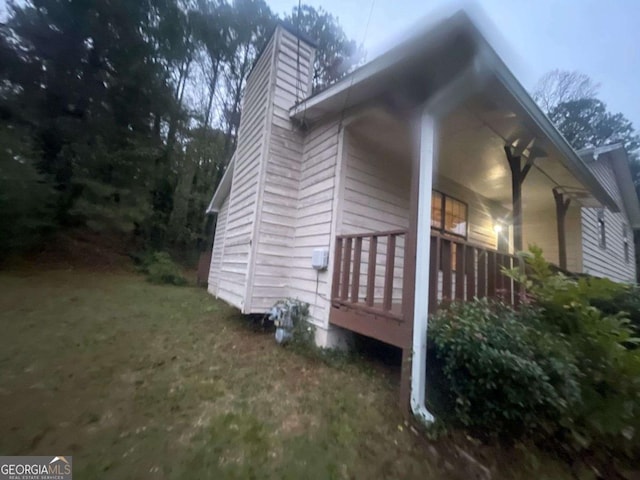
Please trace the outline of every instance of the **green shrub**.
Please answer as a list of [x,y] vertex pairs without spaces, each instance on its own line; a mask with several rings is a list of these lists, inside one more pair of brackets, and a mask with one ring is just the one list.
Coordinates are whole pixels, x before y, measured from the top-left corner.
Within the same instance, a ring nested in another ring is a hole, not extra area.
[[[624,295],[628,287],[602,279],[588,278],[573,279],[561,274],[552,274],[539,248],[532,248],[530,253],[526,255],[527,274],[522,276],[515,272],[510,273],[524,283],[531,300],[541,313],[541,329],[565,340],[580,372],[580,402],[575,404],[561,422],[566,434],[566,443],[573,450],[592,448],[619,453],[637,452],[640,444],[640,349],[628,348],[639,343],[626,312],[614,306],[614,299]],[[608,304],[607,311],[597,308],[604,302]]]
[[[484,299],[465,303],[452,303],[432,316],[429,326],[430,354],[428,370],[432,388],[438,388],[437,395],[430,394],[431,405],[438,417],[447,423],[464,427],[474,432],[511,439],[525,435],[572,458],[586,452],[604,459],[616,457],[638,458],[640,454],[640,349],[627,312],[637,305],[638,297],[635,288],[596,278],[572,278],[552,270],[538,248],[525,255],[526,275],[515,269],[507,273],[526,285],[527,295],[518,309]],[[438,406],[445,409],[444,414],[436,410]]]
[[594,296],[591,300],[591,304],[606,314],[610,315],[623,312],[627,315],[636,334],[640,334],[640,288],[635,285],[622,285],[618,284],[618,289],[610,295]]
[[525,434],[541,436],[555,430],[568,409],[579,400],[579,374],[567,343],[560,337],[545,333],[540,327],[540,314],[535,308],[526,308],[517,312],[502,304],[483,299],[465,303],[454,303],[436,313],[430,321],[429,333],[437,365],[441,365],[443,381],[437,382],[447,390],[444,396],[450,399],[454,411],[453,422],[476,432],[512,438]]
[[173,261],[168,253],[164,252],[151,252],[139,256],[139,270],[146,274],[148,282],[159,284],[167,284],[180,286],[188,284],[186,279],[182,274],[179,267]]

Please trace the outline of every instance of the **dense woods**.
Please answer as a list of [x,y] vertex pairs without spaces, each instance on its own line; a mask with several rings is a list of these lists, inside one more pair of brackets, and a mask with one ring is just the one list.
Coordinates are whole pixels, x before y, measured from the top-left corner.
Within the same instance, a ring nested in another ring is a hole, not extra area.
[[186,259],[210,244],[214,220],[204,211],[235,147],[244,85],[255,59],[278,21],[285,22],[318,41],[318,59],[314,74],[315,88],[334,82],[360,61],[363,52],[344,33],[332,14],[303,5],[280,20],[263,0],[138,0],[98,0],[91,2],[59,0],[37,0],[9,3],[5,21],[0,26],[0,251],[5,253],[34,246],[59,229],[88,228],[95,231],[131,235],[143,248],[171,250]]

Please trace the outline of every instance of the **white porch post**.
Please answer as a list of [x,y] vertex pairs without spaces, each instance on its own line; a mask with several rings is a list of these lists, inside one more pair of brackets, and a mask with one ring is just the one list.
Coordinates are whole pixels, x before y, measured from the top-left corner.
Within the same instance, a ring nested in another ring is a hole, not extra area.
[[430,252],[431,239],[430,234],[431,196],[433,181],[433,165],[437,158],[437,119],[426,109],[421,113],[420,126],[418,210],[416,248],[415,298],[414,307],[413,346],[411,386],[411,408],[414,414],[425,423],[431,423],[435,417],[426,409],[425,400],[427,346],[427,330],[429,303],[428,294],[429,290]]

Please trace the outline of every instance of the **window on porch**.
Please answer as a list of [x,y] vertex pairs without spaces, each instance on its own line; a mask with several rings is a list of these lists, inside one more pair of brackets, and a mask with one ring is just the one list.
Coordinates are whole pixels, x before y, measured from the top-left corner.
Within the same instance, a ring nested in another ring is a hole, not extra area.
[[[451,235],[467,239],[467,227],[468,223],[467,208],[467,204],[450,196],[437,191],[432,191],[432,200],[431,223],[432,230],[435,230],[446,235]],[[451,262],[452,270],[456,272],[457,244],[452,243]]]
[[437,191],[432,191],[431,228],[444,233],[467,238],[467,205],[463,202],[447,195]]

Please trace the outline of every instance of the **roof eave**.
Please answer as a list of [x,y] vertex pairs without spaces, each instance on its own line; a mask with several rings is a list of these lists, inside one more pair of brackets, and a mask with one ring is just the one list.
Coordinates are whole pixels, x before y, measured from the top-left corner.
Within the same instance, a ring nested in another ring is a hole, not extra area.
[[529,94],[513,75],[504,63],[487,43],[486,50],[493,71],[496,77],[518,103],[527,115],[549,140],[561,152],[561,159],[566,168],[576,176],[579,181],[585,185],[598,201],[613,211],[619,211],[619,207],[616,202],[586,166],[576,151],[558,130]]
[[[597,201],[614,211],[619,211],[619,206],[586,166],[578,154],[552,123],[518,81],[467,15],[459,12],[436,26],[440,33],[449,33],[459,28],[465,29],[475,39],[478,49],[478,61],[482,66],[487,67],[506,91],[516,102],[539,130],[560,152],[563,165],[589,190]],[[330,113],[321,108],[332,98],[356,88],[371,78],[379,75],[399,64],[402,58],[397,55],[384,54],[327,89],[303,101],[291,108],[289,113],[291,118],[303,119],[310,109],[317,109],[322,115]],[[420,48],[428,48],[429,43],[422,37]],[[405,51],[410,52],[409,47]]]
[[629,159],[626,150],[622,144],[618,143],[610,146],[600,147],[609,153],[612,159],[612,165],[620,191],[625,209],[631,228],[635,230],[640,229],[640,202],[632,178],[632,173],[629,166]]
[[230,192],[233,175],[233,171],[235,166],[235,154],[234,154],[207,208],[205,214],[218,213],[220,210],[224,201]]

